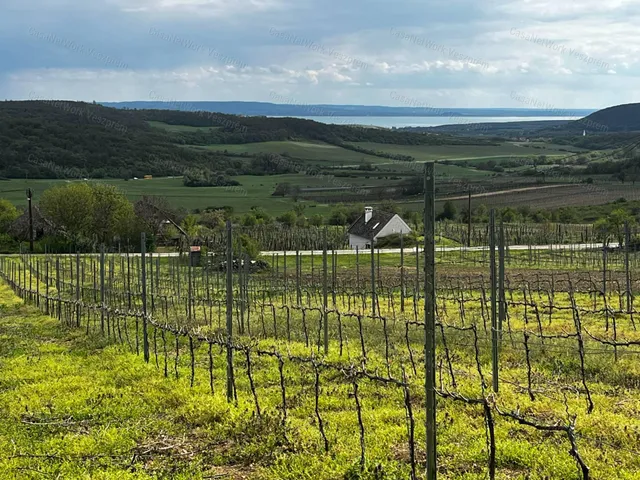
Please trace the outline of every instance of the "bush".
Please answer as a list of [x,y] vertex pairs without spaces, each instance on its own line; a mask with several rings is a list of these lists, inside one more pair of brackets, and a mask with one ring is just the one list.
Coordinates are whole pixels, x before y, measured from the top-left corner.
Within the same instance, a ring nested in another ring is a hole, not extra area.
[[[376,248],[400,248],[401,244],[401,234],[393,234],[386,237],[379,238],[376,243]],[[414,234],[408,234],[403,236],[402,243],[404,247],[415,247],[417,240]]]

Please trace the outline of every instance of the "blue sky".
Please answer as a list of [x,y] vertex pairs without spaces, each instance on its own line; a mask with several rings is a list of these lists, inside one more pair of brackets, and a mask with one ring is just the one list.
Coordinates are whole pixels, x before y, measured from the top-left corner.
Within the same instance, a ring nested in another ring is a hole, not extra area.
[[291,103],[322,103],[400,105],[416,104],[438,107],[482,107],[599,108],[622,103],[640,102],[640,34],[640,3],[635,0],[582,0],[575,2],[554,0],[55,0],[0,0],[0,99],[50,98],[88,101],[167,100],[230,100],[269,101],[285,98]]

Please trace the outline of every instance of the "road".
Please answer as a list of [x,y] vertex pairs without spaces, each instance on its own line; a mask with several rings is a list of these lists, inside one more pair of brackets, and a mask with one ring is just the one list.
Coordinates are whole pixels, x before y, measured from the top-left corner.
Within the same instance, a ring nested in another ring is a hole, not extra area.
[[[563,244],[541,245],[512,245],[507,247],[511,251],[544,250],[579,250],[602,249],[603,243],[582,243],[580,244]],[[436,247],[436,252],[480,252],[489,250],[489,246],[461,247]],[[280,257],[286,255],[295,257],[296,251],[293,250],[289,251],[265,251],[261,252],[261,256],[270,257],[276,255]],[[322,250],[302,250],[298,252],[301,256],[322,255]],[[400,248],[384,248],[379,250],[380,254],[401,254]],[[153,253],[153,257],[176,257],[181,254],[177,252],[165,252],[161,253]],[[354,255],[357,251],[350,249],[335,250],[336,255]],[[404,247],[405,254],[409,254],[415,252],[415,247]],[[612,248],[618,248],[618,242],[610,242],[609,246]],[[369,253],[370,249],[361,249],[360,253],[365,254]],[[129,256],[140,256],[140,253],[130,253]],[[100,256],[95,252],[94,254],[82,254],[89,255]],[[418,251],[423,252],[422,245]],[[378,248],[374,251],[378,254]],[[186,255],[185,251],[182,255]]]
[[[513,245],[508,247],[510,251],[544,250],[577,250],[600,249],[603,247],[603,243],[582,243],[580,244],[563,244],[541,245]],[[446,247],[436,247],[436,252],[480,252],[489,250],[489,246],[463,247]],[[296,256],[296,251],[265,251],[261,252],[261,256],[270,257],[276,255],[280,257],[285,256]],[[302,250],[298,252],[301,256],[322,255],[322,250]],[[400,254],[400,248],[387,248],[379,250],[380,254]],[[336,255],[354,255],[356,250],[348,249],[335,250]],[[153,256],[168,257],[175,257],[180,255],[176,252],[168,253],[154,253]],[[410,253],[415,252],[415,247],[405,247],[405,253]],[[615,242],[610,242],[610,247],[614,248],[619,245]],[[369,249],[361,249],[360,253],[365,254],[369,253]],[[419,251],[422,252],[423,248],[419,246]],[[132,257],[139,254],[131,253]]]
[[[508,247],[510,251],[545,250],[586,250],[595,248],[600,249],[603,247],[603,243],[584,243],[580,244],[563,244],[541,245],[513,245]],[[436,252],[476,252],[489,251],[489,246],[463,247],[446,247],[436,247]],[[261,254],[268,257],[274,255],[285,256],[296,256],[296,251],[263,251]],[[380,249],[380,254],[401,254],[401,248],[394,248],[392,249]],[[321,255],[323,250],[305,250],[298,253],[303,256],[313,255]],[[335,250],[336,255],[351,255],[355,254],[355,250],[349,249],[344,250]],[[410,253],[415,251],[415,247],[405,247],[405,253]],[[618,246],[618,242],[612,242],[608,245],[613,248]],[[364,249],[359,251],[364,254],[369,253],[369,249]],[[422,252],[424,248],[420,247],[418,251]]]

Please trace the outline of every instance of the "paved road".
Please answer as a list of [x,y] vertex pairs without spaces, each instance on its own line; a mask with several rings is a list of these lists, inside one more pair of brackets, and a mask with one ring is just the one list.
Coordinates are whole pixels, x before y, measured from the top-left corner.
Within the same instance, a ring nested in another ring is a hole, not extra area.
[[[603,247],[603,243],[585,243],[581,244],[563,244],[541,245],[513,245],[508,247],[510,251],[535,250],[586,250],[595,248],[600,249]],[[489,246],[479,246],[475,247],[436,247],[436,252],[480,252],[489,250]],[[295,256],[296,251],[262,251],[262,255],[267,256],[278,255]],[[398,248],[391,249],[380,249],[380,254],[398,254],[402,251]],[[335,250],[336,255],[351,255],[355,254],[355,250],[347,249],[349,250]],[[306,256],[312,254],[311,250],[299,251],[300,255]],[[415,250],[415,247],[405,247],[405,253],[410,253]],[[322,250],[314,250],[313,255],[322,255]],[[614,248],[618,246],[617,242],[612,242],[609,246]],[[363,249],[359,251],[364,254],[369,253],[369,249]],[[420,247],[418,251],[422,252],[424,248]]]
[[[508,247],[509,250],[514,251],[541,250],[578,250],[601,249],[604,245],[601,243],[583,243],[579,244],[563,244],[541,245],[513,245]],[[489,250],[489,246],[463,247],[446,247],[436,247],[436,252],[480,252]],[[296,256],[296,251],[264,251],[260,254],[267,257],[275,255],[281,256]],[[301,256],[322,255],[322,250],[303,250],[298,252]],[[176,257],[180,255],[178,252],[169,252],[165,253],[154,253],[153,257]],[[399,254],[401,250],[398,248],[379,249],[381,254]],[[348,249],[334,251],[338,255],[354,255],[356,250]],[[409,254],[415,251],[415,247],[404,247],[405,254]],[[618,242],[611,242],[609,247],[614,248],[618,247]],[[361,249],[360,253],[365,254],[369,253],[370,249]],[[130,256],[139,256],[141,253],[131,253]],[[419,246],[419,251],[422,252],[423,248]]]

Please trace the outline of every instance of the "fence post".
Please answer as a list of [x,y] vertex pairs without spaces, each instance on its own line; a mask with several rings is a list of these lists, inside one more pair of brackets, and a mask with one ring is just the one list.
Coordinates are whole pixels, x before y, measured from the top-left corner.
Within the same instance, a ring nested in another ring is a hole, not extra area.
[[360,282],[360,278],[359,259],[359,247],[360,246],[356,245],[356,291],[359,292]]
[[104,324],[105,302],[105,250],[104,243],[100,250],[100,276],[101,308],[101,331],[104,335]]
[[141,234],[141,292],[143,319],[143,353],[145,362],[149,364],[149,347],[147,325],[147,296],[146,273],[146,235],[144,231]]
[[498,332],[500,341],[502,340],[503,328],[503,324],[506,317],[506,306],[505,283],[505,247],[504,224],[501,219],[500,225],[498,251],[499,255],[498,276],[499,307],[499,313]]
[[471,246],[472,228],[472,209],[471,211],[472,200],[471,187],[469,184],[468,199],[468,234],[467,245],[470,249]]
[[188,263],[187,277],[188,282],[187,295],[188,296],[187,301],[188,302],[187,315],[190,323],[192,318],[193,296],[193,281],[192,274],[193,270],[191,248],[191,241],[189,238],[189,252],[187,256]]
[[324,340],[324,350],[325,354],[328,354],[328,281],[327,274],[328,276],[327,257],[327,231],[326,226],[323,233],[323,318]]
[[[56,263],[55,261],[56,268],[56,283],[57,299],[56,314],[59,320],[61,320],[61,302],[60,279],[60,268],[59,257],[56,257]],[[19,273],[22,270],[18,270]]]
[[284,282],[283,299],[283,303],[285,306],[288,302],[288,287],[287,266],[287,253],[286,249],[284,250],[283,251],[283,274]]
[[436,296],[435,285],[435,182],[434,163],[425,163],[424,182],[425,193],[424,204],[424,247],[425,281],[424,285],[425,297],[425,309],[424,313],[425,327],[425,383],[426,405],[426,448],[427,480],[435,480],[437,475],[436,454],[436,353],[435,332],[436,328],[435,307]]
[[494,392],[498,393],[498,340],[497,309],[496,286],[496,254],[495,249],[496,245],[495,238],[495,211],[493,208],[490,213],[489,236],[490,262],[491,305],[491,318],[492,340],[492,374],[493,388]]
[[233,353],[232,349],[233,327],[233,254],[232,231],[232,225],[229,219],[226,226],[227,228],[227,251],[226,292],[227,348],[227,401],[232,402],[234,397],[233,386]]
[[301,261],[299,249],[296,249],[296,297],[297,305],[302,305],[302,299],[300,279],[301,275]]
[[602,288],[604,306],[605,316],[605,327],[607,332],[609,329],[609,317],[607,297],[607,270],[608,258],[607,241],[603,245],[603,276],[602,280],[603,284],[603,290]]
[[401,268],[400,273],[400,287],[401,289],[400,294],[401,308],[401,312],[405,312],[405,293],[404,270],[404,249],[403,238],[403,234],[401,231],[400,238],[400,264]]
[[376,279],[375,260],[374,239],[372,235],[370,247],[371,267],[371,299],[372,317],[376,317]]
[[81,280],[80,275],[80,256],[78,252],[76,254],[76,303],[77,301],[76,308],[76,321],[77,327],[81,327],[81,290],[80,284]]
[[50,314],[49,307],[49,260],[46,255],[45,258],[45,310],[45,314],[48,315]]
[[625,223],[625,267],[626,285],[627,307],[627,313],[630,314],[632,313],[632,290],[631,285],[630,262],[630,247],[631,241],[630,226],[627,220]]

